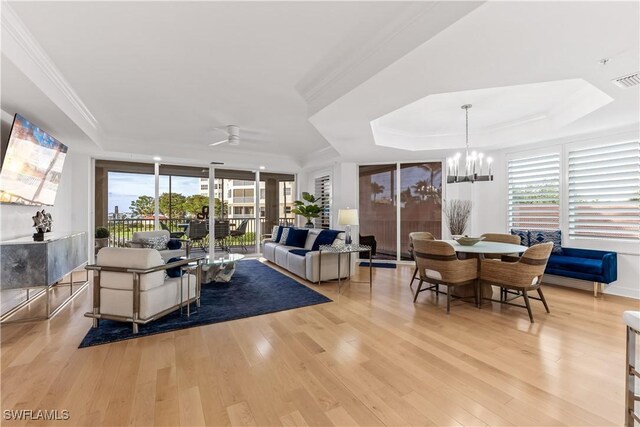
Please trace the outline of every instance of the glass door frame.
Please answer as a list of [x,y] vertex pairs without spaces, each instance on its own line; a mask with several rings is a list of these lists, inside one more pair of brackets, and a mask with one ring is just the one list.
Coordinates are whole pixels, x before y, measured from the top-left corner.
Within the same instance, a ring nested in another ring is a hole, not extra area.
[[[359,170],[361,166],[390,165],[395,164],[396,179],[395,182],[395,193],[393,202],[396,208],[396,260],[383,260],[385,259],[376,260],[376,262],[394,262],[411,263],[414,261],[405,261],[401,259],[401,254],[402,250],[401,245],[402,233],[401,222],[401,205],[400,200],[401,194],[401,166],[406,164],[427,163],[440,163],[442,172],[444,176],[446,169],[446,160],[442,158],[427,160],[412,160],[392,162],[375,162],[357,163],[359,177]],[[360,179],[356,180],[356,193],[358,196],[356,199],[357,212],[361,212],[360,205]],[[441,178],[441,199],[443,203],[446,199],[446,190],[447,186],[444,178]],[[444,217],[444,213],[442,212],[441,230],[442,236],[446,236],[446,223]]]

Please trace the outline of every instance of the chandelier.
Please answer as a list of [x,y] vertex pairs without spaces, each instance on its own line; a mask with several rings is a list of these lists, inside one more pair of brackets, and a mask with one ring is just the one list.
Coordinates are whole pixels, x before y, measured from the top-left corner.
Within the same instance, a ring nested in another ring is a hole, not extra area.
[[[461,169],[461,153],[457,152],[454,156],[447,159],[447,183],[454,183],[482,181],[493,181],[492,168],[492,158],[488,157],[486,160],[486,169],[485,167],[484,154],[475,151],[469,152],[469,134],[468,119],[469,109],[473,106],[470,104],[465,104],[460,107],[465,110],[466,128],[466,147],[464,164]],[[485,170],[488,173],[484,174]]]

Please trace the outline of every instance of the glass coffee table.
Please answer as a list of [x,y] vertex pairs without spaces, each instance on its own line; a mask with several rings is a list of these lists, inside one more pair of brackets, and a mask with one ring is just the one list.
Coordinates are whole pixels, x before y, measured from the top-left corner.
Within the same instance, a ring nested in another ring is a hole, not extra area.
[[202,267],[202,284],[206,284],[214,282],[229,282],[235,271],[235,263],[245,258],[245,255],[241,254],[223,253],[219,255],[217,253],[213,259],[208,254],[201,263]]

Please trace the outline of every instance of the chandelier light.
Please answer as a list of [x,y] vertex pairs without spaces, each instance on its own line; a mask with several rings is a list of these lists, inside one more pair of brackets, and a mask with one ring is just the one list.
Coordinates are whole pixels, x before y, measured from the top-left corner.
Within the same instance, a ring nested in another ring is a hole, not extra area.
[[469,109],[473,106],[470,104],[465,104],[460,107],[465,110],[466,128],[466,147],[464,164],[461,169],[461,153],[457,152],[454,156],[447,159],[447,183],[454,183],[484,181],[493,181],[492,168],[492,158],[488,157],[486,160],[486,174],[484,174],[485,170],[484,154],[475,151],[469,152],[469,134],[468,119]]

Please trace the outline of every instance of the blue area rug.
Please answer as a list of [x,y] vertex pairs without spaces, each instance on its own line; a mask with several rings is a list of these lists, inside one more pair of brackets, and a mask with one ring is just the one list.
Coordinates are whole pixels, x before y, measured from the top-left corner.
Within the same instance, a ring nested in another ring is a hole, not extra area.
[[[375,268],[386,268],[395,269],[397,264],[393,263],[371,262],[371,266]],[[366,261],[368,262],[360,262],[359,266],[364,267],[369,267],[370,262]]]
[[229,283],[212,283],[201,287],[201,308],[192,303],[190,317],[180,315],[180,309],[160,319],[145,325],[140,325],[138,334],[132,334],[132,324],[107,320],[101,320],[98,328],[91,328],[78,348],[87,347],[204,325],[254,316],[329,302],[332,300],[256,260],[244,260],[237,263],[236,271]]

